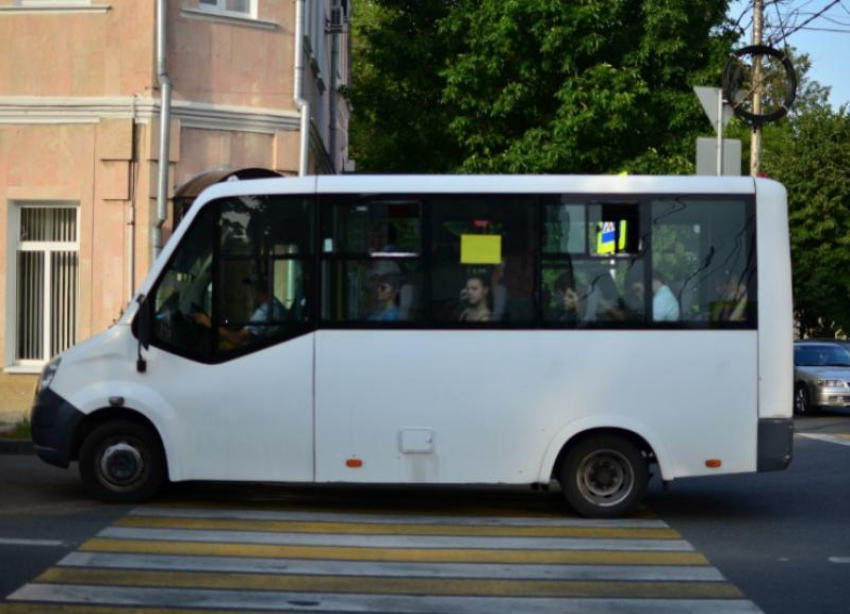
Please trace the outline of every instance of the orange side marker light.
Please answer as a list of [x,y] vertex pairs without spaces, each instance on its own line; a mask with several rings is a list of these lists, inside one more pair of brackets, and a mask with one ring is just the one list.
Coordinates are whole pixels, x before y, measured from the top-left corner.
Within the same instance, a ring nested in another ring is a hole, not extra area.
[[351,459],[346,460],[346,466],[350,468],[358,468],[362,467],[362,459],[353,458]]
[[718,459],[710,459],[705,461],[705,466],[709,468],[715,468],[713,469],[720,468],[722,465],[722,461]]

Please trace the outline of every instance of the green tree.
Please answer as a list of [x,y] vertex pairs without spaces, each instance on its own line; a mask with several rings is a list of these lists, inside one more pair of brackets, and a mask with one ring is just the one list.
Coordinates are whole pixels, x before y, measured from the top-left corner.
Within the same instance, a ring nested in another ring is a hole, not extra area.
[[360,169],[381,171],[548,172],[693,172],[694,137],[706,131],[706,123],[691,86],[717,83],[735,35],[726,29],[726,0],[424,0],[363,0],[355,7],[357,46],[353,87],[350,94],[354,109],[352,148]]
[[801,334],[807,336],[831,335],[837,331],[850,332],[850,204],[850,117],[845,106],[836,112],[827,106],[814,106],[802,114],[793,116],[787,123],[784,139],[776,138],[763,151],[763,168],[768,175],[782,182],[788,191],[790,232],[795,308]]
[[527,172],[692,172],[693,138],[705,129],[705,119],[692,91],[693,84],[717,83],[733,37],[717,30],[725,21],[726,3],[713,0],[693,0],[687,3],[670,0],[590,0],[567,2],[560,0],[462,0],[442,23],[442,31],[462,41],[462,52],[442,71],[447,81],[444,98],[455,110],[450,130],[464,150],[464,171]]
[[450,172],[457,166],[459,153],[448,133],[448,107],[442,103],[443,80],[438,71],[448,58],[448,49],[438,31],[438,24],[447,14],[453,2],[446,0],[361,0],[355,3],[353,13],[354,62],[352,87],[346,93],[354,110],[350,131],[352,157],[356,160],[359,170],[378,172]]

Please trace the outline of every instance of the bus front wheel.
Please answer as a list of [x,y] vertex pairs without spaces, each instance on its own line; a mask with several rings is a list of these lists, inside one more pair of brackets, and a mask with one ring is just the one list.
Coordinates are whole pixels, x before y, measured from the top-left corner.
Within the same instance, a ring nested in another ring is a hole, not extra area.
[[565,497],[572,508],[581,515],[594,518],[609,518],[623,516],[634,510],[645,494],[648,482],[648,470],[647,463],[640,450],[628,440],[615,435],[598,435],[585,438],[577,443],[568,451],[561,468],[560,483]]
[[165,474],[164,454],[158,438],[149,427],[131,421],[119,420],[104,423],[93,430],[83,442],[79,456],[79,470],[84,484],[91,495],[107,503],[136,503],[148,499],[156,492],[164,480]]

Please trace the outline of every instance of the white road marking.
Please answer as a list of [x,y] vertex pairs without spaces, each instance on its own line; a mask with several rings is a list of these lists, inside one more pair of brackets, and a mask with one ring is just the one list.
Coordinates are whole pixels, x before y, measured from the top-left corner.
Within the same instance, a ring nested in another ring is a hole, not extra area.
[[377,595],[256,591],[213,590],[29,584],[9,596],[9,601],[31,601],[154,607],[166,607],[178,604],[182,607],[246,610],[275,610],[287,612],[393,612],[399,614],[432,614],[436,612],[450,612],[454,614],[582,614],[680,614],[764,614],[752,601],[733,599],[651,599],[464,597],[431,595],[414,598],[404,595]]
[[67,567],[88,567],[120,569],[194,571],[204,572],[347,576],[457,578],[529,580],[684,581],[719,582],[727,580],[716,568],[705,566],[598,565],[489,564],[390,562],[245,558],[215,556],[151,555],[75,552],[62,559],[57,565]]
[[420,524],[474,526],[509,526],[611,528],[670,528],[663,520],[647,519],[631,520],[627,519],[601,520],[565,517],[559,518],[468,516],[363,514],[355,513],[277,511],[236,509],[209,509],[160,506],[147,506],[134,509],[129,515],[160,517],[250,520],[329,522],[349,522],[376,523],[392,525]]
[[833,563],[844,564],[850,564],[850,557],[829,557],[829,561]]
[[686,540],[565,538],[479,537],[409,535],[373,535],[317,534],[161,529],[143,529],[119,527],[108,527],[99,533],[99,537],[118,539],[184,541],[287,545],[311,545],[343,547],[396,548],[489,549],[495,547],[506,549],[568,550],[610,550],[669,551],[693,551],[692,547]]
[[828,435],[824,434],[810,433],[799,433],[802,437],[846,446],[850,446],[850,439],[845,439],[835,436]]

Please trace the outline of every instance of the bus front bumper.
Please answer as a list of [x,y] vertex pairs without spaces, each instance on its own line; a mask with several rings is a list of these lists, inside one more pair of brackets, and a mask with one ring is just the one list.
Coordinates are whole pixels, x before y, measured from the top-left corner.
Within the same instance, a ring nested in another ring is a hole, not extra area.
[[43,461],[59,467],[67,468],[71,461],[71,440],[76,427],[85,415],[59,395],[48,388],[39,393],[35,399],[31,414],[32,434],[35,452]]
[[759,419],[758,426],[757,459],[757,471],[762,472],[782,470],[788,467],[792,458],[794,424],[792,418],[767,418]]

